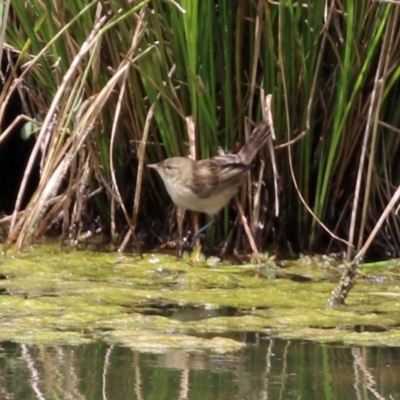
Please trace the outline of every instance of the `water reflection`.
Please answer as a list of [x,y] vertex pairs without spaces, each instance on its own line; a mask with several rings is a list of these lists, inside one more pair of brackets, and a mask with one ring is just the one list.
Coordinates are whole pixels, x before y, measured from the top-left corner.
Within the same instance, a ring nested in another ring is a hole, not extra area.
[[177,349],[164,354],[143,353],[124,347],[109,345],[101,342],[80,346],[34,346],[9,342],[1,344],[0,363],[0,398],[20,400],[34,399],[113,400],[153,399],[160,400],[208,399],[213,400],[308,399],[389,399],[400,399],[400,348],[350,347],[316,344],[307,342],[274,340],[254,334],[241,337],[249,344],[244,349],[234,353],[220,354],[209,352],[188,352]]

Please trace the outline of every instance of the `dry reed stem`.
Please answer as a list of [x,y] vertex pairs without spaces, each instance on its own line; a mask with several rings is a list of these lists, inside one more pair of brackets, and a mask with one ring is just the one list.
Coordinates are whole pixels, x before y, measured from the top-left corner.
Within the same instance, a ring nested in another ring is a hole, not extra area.
[[[143,177],[144,165],[146,155],[146,151],[145,153],[150,127],[150,123],[154,115],[155,103],[153,103],[150,108],[147,114],[145,124],[143,131],[142,140],[139,146],[138,153],[138,169],[136,185],[134,198],[132,224],[133,230],[136,229],[139,211],[141,190]],[[121,245],[119,251],[123,250],[125,246],[124,241]]]
[[388,71],[390,67],[390,62],[392,54],[394,40],[393,36],[397,31],[396,26],[399,16],[400,7],[397,7],[392,15],[391,21],[387,24],[382,46],[381,53],[374,82],[374,86],[371,98],[370,109],[368,115],[368,120],[366,129],[368,129],[370,123],[373,117],[372,139],[371,137],[370,151],[368,158],[368,167],[364,195],[363,206],[358,244],[357,245],[357,250],[361,247],[363,239],[363,234],[366,222],[373,176],[373,171],[376,167],[374,160],[378,131],[379,112],[381,108],[383,100],[384,84],[388,76]]
[[40,125],[40,122],[37,121],[26,115],[22,114],[19,114],[13,121],[1,134],[0,137],[0,146],[2,141],[6,139],[11,133],[15,132],[15,129],[18,124],[22,121],[24,121],[31,122],[35,124]]
[[[110,167],[111,177],[113,184],[113,190],[116,198],[123,212],[129,227],[130,233],[134,239],[137,250],[141,254],[140,246],[135,233],[135,228],[127,211],[120,193],[115,173],[114,162],[114,145],[116,136],[118,129],[118,123],[122,107],[122,104],[126,89],[126,83],[129,77],[130,67],[131,63],[129,61],[125,61],[121,64],[121,68],[124,68],[124,73],[122,76],[122,82],[114,115],[110,143]],[[144,33],[144,9],[142,8],[138,19],[135,31],[133,36],[131,45],[126,58],[128,60],[132,58],[138,46],[140,40]],[[115,205],[111,213],[112,218],[111,221],[112,222],[111,231],[114,239],[116,238]]]
[[[192,116],[189,116],[185,118],[187,129],[188,136],[189,140],[189,157],[196,161],[197,157],[196,134],[194,118]],[[199,218],[199,213],[192,213],[193,217],[193,229],[195,233],[200,229]],[[200,238],[197,238],[195,244],[197,247],[200,246]],[[183,223],[182,219],[179,223]],[[183,238],[179,238],[180,241]]]
[[236,196],[235,200],[243,226],[245,230],[246,235],[250,245],[253,253],[256,254],[258,253],[258,250],[252,234],[246,217],[245,216],[243,208],[241,203],[237,197]]
[[[64,77],[62,83],[57,91],[50,107],[47,113],[40,131],[36,142],[29,159],[21,184],[17,197],[10,228],[10,233],[9,238],[13,236],[13,232],[16,220],[17,213],[20,209],[23,196],[24,195],[28,179],[39,151],[52,120],[57,113],[56,111],[62,96],[67,88],[68,84],[74,75],[78,66],[81,61],[83,56],[87,53],[98,38],[98,32],[107,19],[104,16],[94,27],[89,36],[87,41],[83,44],[78,53]],[[50,190],[47,194],[51,194]],[[63,167],[59,172],[65,168]]]
[[256,86],[258,64],[258,60],[260,56],[260,51],[262,31],[262,21],[264,4],[264,0],[258,0],[257,7],[257,12],[255,28],[254,37],[255,35],[254,44],[254,50],[252,66],[250,82],[249,105],[248,109],[251,110],[253,109],[253,103]]
[[363,246],[358,252],[344,273],[337,287],[332,292],[331,298],[328,301],[328,306],[333,307],[344,304],[347,297],[350,291],[354,285],[358,266],[364,257],[367,251],[380,229],[382,225],[389,215],[400,199],[400,185],[396,190],[380,217]]
[[[85,113],[82,117],[72,135],[68,137],[65,143],[59,152],[63,157],[61,162],[53,168],[52,172],[42,176],[37,190],[30,202],[28,206],[30,210],[29,214],[23,222],[23,226],[17,240],[18,248],[21,248],[27,235],[32,229],[39,217],[44,211],[50,198],[56,193],[62,180],[79,150],[80,150],[88,135],[92,132],[94,124],[98,116],[108,97],[108,95],[124,73],[128,65],[126,65],[114,74],[114,75],[107,83],[100,93],[96,96]],[[9,233],[8,241],[13,241],[17,233],[15,229]],[[51,169],[50,165],[54,159],[47,162],[48,166],[47,170]]]
[[[369,139],[370,141],[372,119],[374,118],[374,123],[372,139],[370,145],[370,151],[368,157],[368,164],[367,175],[365,183],[363,207],[357,248],[361,247],[366,220],[366,216],[368,204],[368,200],[371,189],[372,170],[374,157],[377,132],[377,123],[378,117],[376,114],[382,100],[383,88],[383,71],[387,65],[387,58],[385,56],[390,48],[389,31],[392,25],[388,24],[384,37],[378,64],[376,71],[373,88],[370,100],[368,111],[367,121],[364,133],[358,170],[357,175],[353,205],[351,213],[351,217],[348,240],[353,245],[356,226],[357,212],[360,203],[361,191],[361,187],[364,174],[364,165],[367,161],[367,154]],[[351,256],[352,246],[348,246],[347,253],[347,259],[350,260]]]
[[[310,214],[325,231],[333,238],[341,242],[351,246],[351,244],[346,240],[341,238],[333,233],[316,215],[309,206],[305,200],[298,186],[296,177],[294,173],[291,146],[287,146],[288,152],[289,169],[294,186],[299,198],[307,210]],[[290,133],[290,120],[288,98],[288,93],[286,85],[286,81],[285,70],[284,65],[285,65],[283,56],[282,52],[283,44],[281,32],[283,30],[279,29],[279,33],[278,38],[279,46],[278,57],[279,61],[282,66],[281,70],[282,78],[282,83],[284,95],[285,110],[285,114],[288,131],[288,136]],[[279,24],[281,24],[282,12],[279,15]],[[289,135],[288,137],[288,143],[289,141]]]
[[261,190],[263,183],[263,176],[265,168],[265,162],[261,159],[261,164],[258,175],[257,185],[256,192],[253,198],[253,211],[251,214],[251,218],[250,223],[252,236],[254,238],[259,230],[260,207],[261,205]]
[[279,197],[279,185],[278,183],[280,179],[279,176],[276,159],[274,147],[273,142],[276,138],[272,113],[272,94],[265,95],[264,89],[261,89],[261,104],[263,112],[263,118],[268,120],[271,128],[271,136],[267,141],[269,152],[273,173],[274,190],[275,206],[275,216],[278,217],[280,208]]

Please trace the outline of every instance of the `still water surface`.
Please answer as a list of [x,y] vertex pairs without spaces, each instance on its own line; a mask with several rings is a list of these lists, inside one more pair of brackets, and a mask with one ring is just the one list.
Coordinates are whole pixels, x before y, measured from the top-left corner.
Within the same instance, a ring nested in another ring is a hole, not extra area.
[[203,351],[189,352],[177,349],[160,354],[148,352],[144,353],[127,347],[115,346],[100,342],[77,346],[52,346],[30,345],[2,342],[0,350],[0,399],[27,400],[31,399],[134,400],[148,399],[163,400],[206,400],[315,399],[338,399],[342,400],[367,399],[400,399],[400,348],[380,347],[362,347],[320,344],[308,342],[279,340],[248,333],[235,338],[246,342],[247,346],[236,352],[221,354]]
[[383,267],[361,266],[361,275],[344,308],[328,309],[325,305],[344,268],[335,258],[303,258],[277,265],[269,259],[241,265],[195,263],[165,255],[147,255],[143,257],[90,252],[65,252],[50,245],[20,255],[0,257],[0,400],[250,400],[325,399],[334,400],[375,399],[400,400],[400,259]]

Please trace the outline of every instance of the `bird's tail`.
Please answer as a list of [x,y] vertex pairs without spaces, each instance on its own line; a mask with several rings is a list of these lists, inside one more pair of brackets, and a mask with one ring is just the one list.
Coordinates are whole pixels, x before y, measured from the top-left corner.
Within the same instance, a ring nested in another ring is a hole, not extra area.
[[258,152],[266,142],[267,139],[271,132],[271,127],[269,121],[265,119],[257,125],[243,147],[238,153],[245,164],[250,164]]

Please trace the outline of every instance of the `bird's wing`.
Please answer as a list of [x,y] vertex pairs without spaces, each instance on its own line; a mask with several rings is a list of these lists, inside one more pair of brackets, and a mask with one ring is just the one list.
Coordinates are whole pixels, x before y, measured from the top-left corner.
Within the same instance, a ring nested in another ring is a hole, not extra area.
[[230,185],[239,185],[242,177],[245,172],[250,169],[250,165],[246,165],[242,163],[237,155],[231,154],[232,155],[219,156],[204,160],[197,161],[198,168],[196,168],[196,173],[191,184],[192,191],[200,197],[205,198],[209,196],[214,190],[221,190]]

